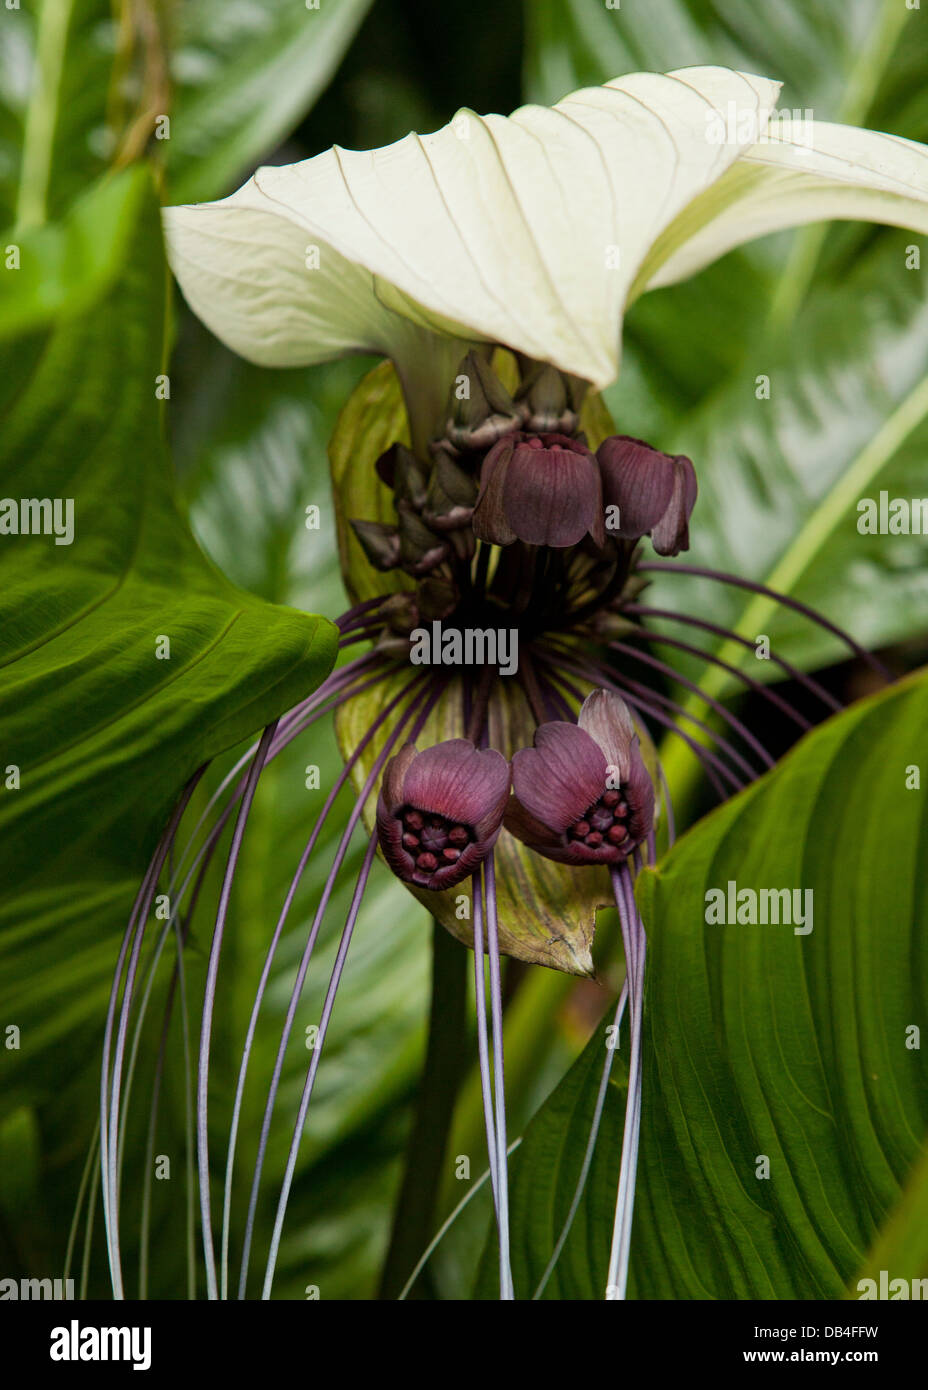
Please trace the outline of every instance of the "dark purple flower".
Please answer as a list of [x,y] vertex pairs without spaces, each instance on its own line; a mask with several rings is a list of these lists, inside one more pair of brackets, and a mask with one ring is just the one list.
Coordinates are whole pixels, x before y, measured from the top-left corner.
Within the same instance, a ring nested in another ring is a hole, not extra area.
[[595,456],[583,443],[554,432],[538,435],[517,432],[504,437],[486,454],[481,473],[480,490],[472,521],[477,538],[504,546],[520,540],[533,545],[562,548],[578,544],[588,533],[602,546],[605,542],[601,482]]
[[451,739],[420,752],[409,742],[386,766],[377,807],[376,818],[380,845],[387,863],[402,880],[426,889],[441,890],[451,887],[470,875],[492,849],[500,829],[510,789],[509,763],[500,753],[491,749],[479,750],[467,739]]
[[686,456],[668,456],[640,440],[625,436],[613,436],[603,441],[597,452],[601,473],[604,505],[618,507],[618,527],[610,528],[619,538],[633,540],[650,533],[655,550],[661,555],[674,555],[689,548],[688,521],[696,501],[697,483],[693,464]]
[[611,692],[598,689],[585,700],[575,724],[555,720],[536,729],[533,748],[517,751],[512,760],[513,795],[505,814],[505,828],[530,847],[548,858],[574,865],[622,862],[653,828],[654,788],[640,752],[639,740],[624,700]]

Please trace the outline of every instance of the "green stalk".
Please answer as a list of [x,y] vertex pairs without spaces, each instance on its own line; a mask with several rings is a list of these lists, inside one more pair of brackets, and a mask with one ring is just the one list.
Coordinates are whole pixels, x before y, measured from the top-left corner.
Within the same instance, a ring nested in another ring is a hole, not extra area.
[[44,0],[39,16],[36,61],[36,77],[26,116],[16,218],[17,231],[43,224],[46,220],[48,192],[54,151],[54,140],[58,123],[65,52],[75,0]]

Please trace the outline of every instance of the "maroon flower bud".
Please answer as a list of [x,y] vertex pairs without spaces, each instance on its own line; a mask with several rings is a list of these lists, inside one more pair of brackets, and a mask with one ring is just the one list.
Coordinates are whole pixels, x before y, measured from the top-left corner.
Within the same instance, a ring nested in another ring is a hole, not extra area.
[[[488,448],[503,435],[517,428],[520,416],[514,402],[484,356],[472,349],[459,365],[449,404],[449,414],[445,429],[446,438],[459,450],[480,450]],[[463,382],[466,386],[466,393],[459,393],[459,385]]]
[[477,486],[474,479],[446,455],[440,454],[436,456],[423,509],[423,515],[428,524],[437,531],[448,531],[470,525],[477,496]]
[[581,379],[561,372],[549,364],[535,363],[529,367],[516,395],[516,405],[520,412],[525,430],[536,432],[555,432],[571,434],[579,427],[581,406],[588,384]]
[[692,462],[685,456],[669,456],[654,449],[645,442],[627,436],[613,436],[603,441],[597,452],[601,473],[604,505],[618,507],[618,526],[609,530],[621,539],[633,540],[650,533],[654,548],[660,555],[674,555],[689,548],[688,522],[697,498],[697,480]]
[[397,567],[401,561],[399,533],[397,527],[385,523],[354,520],[350,523],[369,561],[376,570],[387,571]]
[[505,828],[531,848],[549,858],[572,865],[619,863],[651,832],[654,814],[654,788],[640,752],[638,736],[624,701],[614,693],[599,689],[586,698],[575,724],[555,720],[536,729],[533,748],[517,751],[512,760],[513,795],[505,814]]
[[395,443],[378,457],[374,468],[382,482],[393,491],[397,502],[406,502],[416,511],[421,510],[425,502],[428,478],[426,469],[409,449],[400,443]]
[[420,752],[410,742],[386,765],[375,817],[381,849],[389,866],[401,880],[431,890],[448,889],[469,876],[490,852],[498,836],[510,789],[509,764],[499,752],[489,749],[478,751],[468,739],[452,739]]
[[397,506],[400,561],[401,566],[407,573],[417,576],[427,574],[446,559],[449,553],[449,546],[446,540],[435,534],[405,502],[400,502]]
[[477,538],[504,546],[520,539],[528,544],[562,548],[575,545],[589,533],[600,546],[605,544],[601,482],[595,457],[584,444],[560,434],[531,435],[519,431],[500,440],[488,453],[482,467],[480,490],[472,524]]

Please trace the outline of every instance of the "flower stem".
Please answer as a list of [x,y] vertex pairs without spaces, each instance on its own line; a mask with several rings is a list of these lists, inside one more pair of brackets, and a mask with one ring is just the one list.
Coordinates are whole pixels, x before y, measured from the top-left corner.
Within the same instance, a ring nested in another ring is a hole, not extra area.
[[395,1207],[391,1237],[382,1272],[379,1298],[396,1299],[422,1251],[432,1236],[434,1215],[455,1103],[466,1069],[467,1051],[461,1044],[468,1034],[467,1013],[468,953],[436,920],[432,932],[431,1001],[426,1052],[415,1116],[407,1147],[404,1176]]

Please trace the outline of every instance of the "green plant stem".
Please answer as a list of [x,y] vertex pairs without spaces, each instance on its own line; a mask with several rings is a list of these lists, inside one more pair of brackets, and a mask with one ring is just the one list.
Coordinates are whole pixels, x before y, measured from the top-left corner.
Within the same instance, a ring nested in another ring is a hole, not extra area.
[[75,0],[44,0],[39,14],[35,80],[25,122],[20,180],[16,213],[16,231],[41,225],[46,221],[48,192],[54,149],[54,138],[58,121],[64,58]]
[[426,1055],[415,1118],[407,1147],[405,1171],[394,1214],[393,1229],[381,1277],[380,1299],[396,1299],[433,1234],[435,1206],[440,1187],[452,1116],[468,1058],[467,993],[469,954],[436,920],[433,925],[432,991]]

